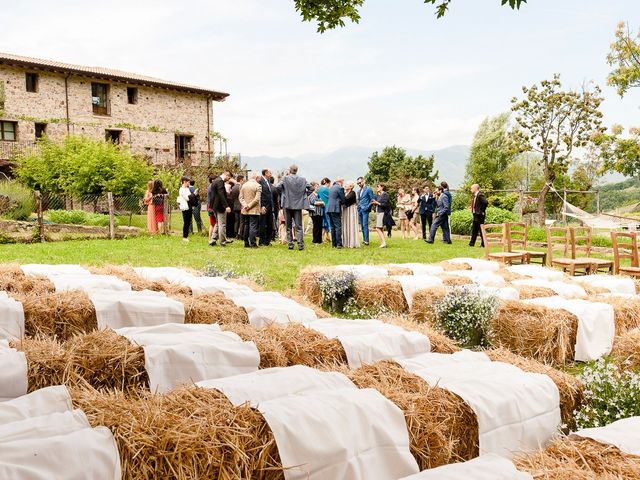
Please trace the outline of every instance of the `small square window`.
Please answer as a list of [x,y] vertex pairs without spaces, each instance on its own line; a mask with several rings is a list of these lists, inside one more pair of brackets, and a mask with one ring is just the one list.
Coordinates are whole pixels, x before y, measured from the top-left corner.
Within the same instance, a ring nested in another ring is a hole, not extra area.
[[138,102],[138,89],[135,87],[127,87],[127,99],[129,104],[137,104]]
[[113,143],[117,145],[121,143],[121,130],[105,130],[105,140]]
[[16,122],[0,121],[0,140],[7,141],[16,141],[16,134],[17,126]]
[[35,139],[39,139],[46,135],[46,131],[47,125],[46,123],[35,123],[35,130],[34,128],[35,134]]
[[36,93],[38,90],[38,85],[39,75],[36,73],[26,73],[26,91],[29,92]]

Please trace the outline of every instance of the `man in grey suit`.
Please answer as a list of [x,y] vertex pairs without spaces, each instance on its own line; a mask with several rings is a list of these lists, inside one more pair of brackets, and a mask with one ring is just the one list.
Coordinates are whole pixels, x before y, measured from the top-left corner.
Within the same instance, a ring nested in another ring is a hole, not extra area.
[[330,187],[328,202],[326,209],[330,219],[332,244],[333,248],[343,248],[342,239],[342,229],[341,208],[345,201],[345,194],[343,186],[344,181],[343,178],[338,178],[331,188]]
[[304,249],[304,244],[302,222],[302,210],[308,208],[308,197],[312,190],[311,186],[307,183],[306,179],[297,175],[298,169],[297,165],[290,165],[289,172],[279,183],[276,188],[282,199],[282,203],[281,208],[284,208],[286,232],[289,251],[294,249],[292,230],[292,222],[295,226],[299,251]]

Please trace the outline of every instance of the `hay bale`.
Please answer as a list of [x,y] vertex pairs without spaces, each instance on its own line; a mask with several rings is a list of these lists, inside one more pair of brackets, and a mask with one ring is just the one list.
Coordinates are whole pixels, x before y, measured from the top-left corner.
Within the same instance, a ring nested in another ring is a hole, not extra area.
[[535,286],[517,285],[510,285],[511,287],[516,289],[519,293],[519,298],[522,300],[528,299],[549,297],[556,296],[556,292],[551,288]]
[[443,287],[431,287],[433,288],[422,289],[416,292],[413,298],[410,314],[411,318],[418,322],[425,322],[434,323],[435,317],[434,304],[446,296],[450,289]]
[[528,279],[529,277],[516,273],[510,271],[506,268],[502,266],[501,266],[495,274],[500,275],[507,283],[517,280]]
[[18,264],[0,264],[0,291],[5,291],[9,293],[38,294],[50,293],[55,291],[55,286],[47,277],[41,276],[31,276],[25,275]]
[[336,271],[335,269],[328,267],[313,267],[309,268],[306,268],[301,271],[297,279],[295,289],[301,296],[305,297],[314,304],[321,306],[323,302],[322,299],[322,295],[318,281],[318,277],[323,274]]
[[474,284],[472,280],[466,277],[454,275],[443,274],[438,276],[443,280],[443,284],[446,286],[452,287],[469,285]]
[[382,279],[364,279],[355,281],[354,296],[356,303],[359,308],[368,309],[383,308],[389,311],[401,313],[408,311],[408,306],[401,285],[398,281],[388,278]]
[[434,327],[429,323],[420,323],[408,318],[401,316],[381,316],[380,320],[403,328],[410,331],[416,331],[425,335],[429,338],[431,346],[431,351],[437,353],[443,353],[450,354],[461,350],[454,340],[451,339]]
[[63,340],[77,334],[93,331],[97,329],[97,321],[95,307],[86,293],[76,290],[52,293],[16,295],[16,299],[22,302],[25,316],[25,334],[29,336],[43,335],[57,338]]
[[389,276],[396,276],[413,275],[413,270],[409,269],[411,268],[389,265],[383,265],[382,267],[386,269],[388,273]]
[[470,406],[454,393],[438,387],[433,387],[419,377],[407,371],[395,362],[383,361],[348,372],[350,379],[360,388],[374,388],[398,406],[404,413],[410,438],[410,449],[421,469],[431,468],[450,463],[471,459],[478,455],[478,440],[479,434],[477,418]]
[[284,478],[281,463],[273,434],[261,414],[247,405],[234,407],[224,395],[217,391],[184,386],[160,396],[148,393],[128,395],[119,392],[105,393],[87,389],[75,389],[71,392],[75,407],[83,410],[93,426],[104,425],[112,431],[119,451],[122,468],[122,477],[134,480],[145,480],[151,478],[194,478],[280,480]]
[[346,354],[339,340],[328,338],[316,331],[295,323],[284,324],[273,324],[263,328],[256,328],[249,325],[225,325],[223,329],[237,333],[244,341],[254,341],[261,357],[260,368],[279,367],[285,366],[302,365],[313,367],[340,365],[347,365]]
[[631,330],[615,338],[613,350],[613,355],[618,361],[622,368],[629,369],[640,369],[640,328]]
[[468,270],[472,270],[472,268],[470,264],[464,263],[452,263],[448,261],[443,261],[438,263],[435,265],[441,266],[445,271]]
[[[586,283],[580,283],[579,285],[584,289],[588,296],[596,296],[602,294],[609,294],[610,290],[603,287],[600,287],[596,286]],[[570,282],[566,282],[569,283],[574,284],[576,283]]]
[[111,275],[129,283],[134,291],[148,290],[162,292],[168,295],[184,295],[189,296],[193,294],[191,290],[188,286],[173,284],[168,282],[152,280],[148,280],[138,275],[132,267],[127,265],[107,265],[100,267],[89,267],[90,273],[105,275]]
[[20,351],[24,352],[27,362],[28,368],[27,376],[28,384],[28,393],[47,386],[69,384],[71,379],[70,379],[68,352],[56,339],[43,337],[31,338],[26,337],[21,340],[12,342],[11,346]]
[[576,316],[562,309],[552,309],[542,306],[529,304],[519,301],[508,301],[501,304],[497,313],[490,323],[490,332],[489,336],[495,346],[505,348],[523,357],[535,359],[543,363],[553,365],[563,365],[573,360],[574,355],[578,321]]
[[176,295],[172,297],[180,301],[184,304],[185,314],[185,323],[192,324],[220,324],[249,323],[248,316],[244,308],[238,306],[233,302],[225,297],[222,293],[216,292],[196,296],[188,295]]
[[318,318],[331,318],[331,315],[319,306],[313,303],[306,297],[299,294],[294,290],[288,290],[283,293],[284,296],[293,300],[301,305],[313,310]]
[[511,364],[527,372],[543,374],[548,375],[558,388],[560,395],[560,405],[562,422],[572,428],[574,427],[574,411],[578,409],[582,404],[584,399],[584,383],[576,377],[541,363],[535,360],[528,359],[501,348],[484,351],[491,360]]
[[590,297],[588,300],[596,302],[606,303],[612,305],[614,312],[614,317],[617,335],[622,334],[631,329],[640,328],[640,300],[613,296],[599,296],[595,297]]
[[545,448],[529,454],[516,457],[513,461],[519,470],[529,472],[535,479],[556,480],[635,480],[640,478],[640,456],[628,455],[611,445],[606,445],[587,438],[563,438],[554,442]]

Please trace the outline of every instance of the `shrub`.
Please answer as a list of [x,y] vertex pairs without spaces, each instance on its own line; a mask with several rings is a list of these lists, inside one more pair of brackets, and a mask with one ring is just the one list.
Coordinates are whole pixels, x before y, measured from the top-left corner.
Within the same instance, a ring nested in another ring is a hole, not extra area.
[[489,322],[496,312],[499,304],[497,296],[474,287],[463,286],[454,289],[443,298],[434,304],[435,315],[437,326],[441,329],[451,338],[458,341],[465,347],[484,346],[489,345],[488,333]]
[[28,220],[35,208],[35,201],[33,192],[26,187],[14,181],[9,180],[7,181],[0,181],[0,215],[13,220]]
[[451,208],[452,212],[455,212],[464,210],[468,210],[471,204],[471,196],[470,192],[466,191],[458,191],[453,195]]
[[587,366],[579,376],[585,385],[585,401],[582,407],[575,412],[577,428],[587,428],[603,426],[620,419],[640,415],[640,372],[622,371],[610,360],[600,359],[593,364]]
[[[453,234],[464,235],[470,235],[472,227],[473,217],[469,209],[453,212],[450,218],[451,231]],[[513,212],[495,207],[488,207],[486,213],[485,223],[489,224],[497,223],[495,224],[517,221],[517,217]]]
[[353,297],[354,291],[355,277],[352,272],[331,272],[319,275],[318,280],[322,298],[323,306],[333,312],[343,312],[349,299]]
[[48,210],[46,214],[47,219],[51,222],[61,224],[85,225],[96,226],[103,226],[105,227],[109,225],[109,217],[106,215],[94,213],[89,213],[82,210]]
[[513,211],[519,199],[518,194],[514,193],[506,193],[508,194],[493,195],[488,198],[489,205],[509,211]]

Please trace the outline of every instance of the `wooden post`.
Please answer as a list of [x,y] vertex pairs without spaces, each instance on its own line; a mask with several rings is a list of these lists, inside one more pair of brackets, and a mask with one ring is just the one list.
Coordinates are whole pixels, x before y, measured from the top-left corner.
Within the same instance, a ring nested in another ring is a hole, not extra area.
[[564,201],[562,208],[562,219],[564,224],[566,225],[567,221],[566,222],[565,205],[567,201],[567,191],[565,187],[563,190],[563,203]]
[[108,192],[107,197],[109,216],[109,235],[110,239],[115,239],[116,235],[115,218],[115,212],[113,196],[112,192]]
[[169,202],[169,195],[165,193],[164,198],[163,206],[164,214],[163,232],[166,236],[170,234],[170,228],[171,220],[170,216],[171,214],[171,210]]
[[600,190],[596,190],[596,212],[598,216],[601,213],[600,208]]
[[524,211],[525,207],[524,202],[524,192],[522,188],[521,187],[518,191],[519,199],[519,211],[521,222],[524,218]]
[[38,237],[40,242],[44,242],[45,240],[44,228],[43,213],[42,200],[42,196],[40,191],[35,191],[36,206],[37,210]]

